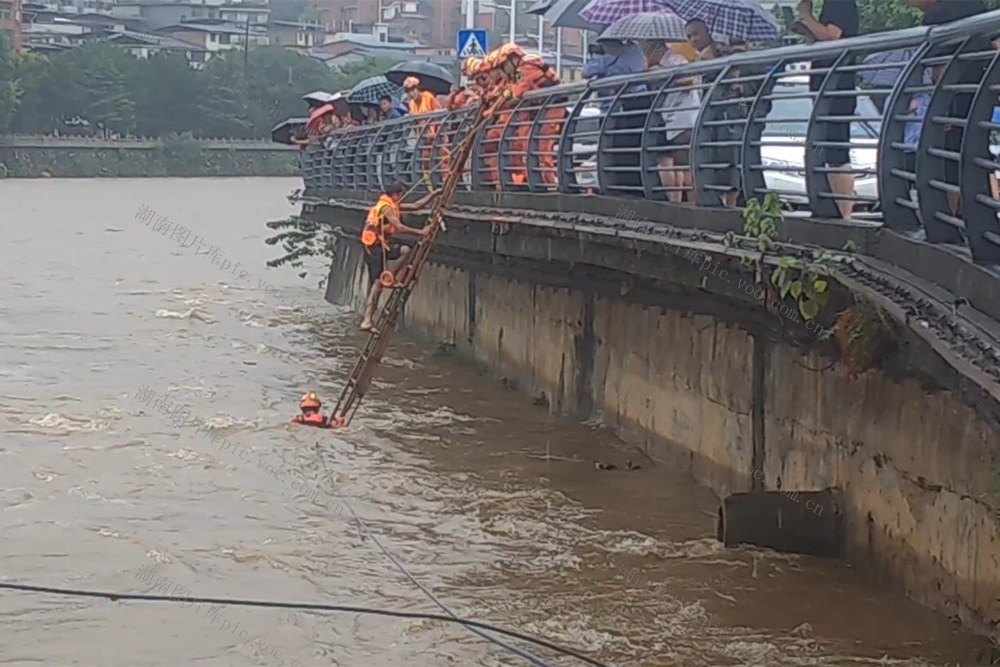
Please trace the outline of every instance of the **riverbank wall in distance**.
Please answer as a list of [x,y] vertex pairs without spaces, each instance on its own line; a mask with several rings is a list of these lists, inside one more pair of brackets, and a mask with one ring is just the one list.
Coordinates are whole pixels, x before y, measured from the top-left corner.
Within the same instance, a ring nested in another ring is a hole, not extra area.
[[0,177],[21,178],[70,177],[74,178],[111,177],[288,176],[299,173],[298,149],[264,140],[197,139],[187,136],[172,136],[155,139],[133,138],[108,140],[88,137],[55,137],[43,135],[0,135]]

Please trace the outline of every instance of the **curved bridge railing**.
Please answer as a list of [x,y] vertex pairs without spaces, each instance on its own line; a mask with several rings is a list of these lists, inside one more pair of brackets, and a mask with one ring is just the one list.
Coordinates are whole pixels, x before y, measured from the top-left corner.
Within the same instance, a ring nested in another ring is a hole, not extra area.
[[[1000,122],[1000,14],[1000,10],[944,26],[880,33],[829,43],[757,51],[637,74],[551,88],[531,93],[480,131],[461,186],[468,190],[602,195],[639,198],[706,207],[731,207],[776,191],[791,209],[826,220],[846,216],[966,249],[975,262],[1000,265]],[[469,129],[472,108],[414,116],[337,132],[303,153],[303,175],[307,193],[340,190],[373,191],[399,179],[420,193],[443,182],[453,147]]]

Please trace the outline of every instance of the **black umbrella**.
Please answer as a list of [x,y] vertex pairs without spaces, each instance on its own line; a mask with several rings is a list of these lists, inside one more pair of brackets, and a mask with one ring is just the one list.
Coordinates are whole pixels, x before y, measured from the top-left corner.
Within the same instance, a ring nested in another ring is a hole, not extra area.
[[416,77],[420,82],[420,88],[441,95],[449,93],[455,82],[452,74],[444,68],[429,62],[404,62],[399,63],[388,70],[384,75],[391,83],[402,86],[405,79],[409,77]]
[[273,128],[271,132],[271,141],[280,144],[292,145],[291,137],[295,136],[304,136],[305,132],[305,127],[308,121],[306,118],[290,118],[280,123]]
[[571,28],[599,32],[603,30],[605,26],[588,21],[582,18],[580,14],[591,2],[591,0],[541,0],[528,9],[528,13],[542,15],[553,23],[555,27]]
[[335,112],[339,115],[344,115],[350,112],[350,105],[347,100],[347,95],[350,91],[344,91],[333,94],[329,102],[334,108]]

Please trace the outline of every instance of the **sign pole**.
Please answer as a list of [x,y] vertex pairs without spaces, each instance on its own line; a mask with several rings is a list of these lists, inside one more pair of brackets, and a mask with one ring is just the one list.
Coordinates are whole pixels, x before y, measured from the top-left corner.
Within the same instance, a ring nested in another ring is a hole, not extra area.
[[510,11],[510,19],[509,42],[512,44],[516,44],[516,33],[517,11],[517,0],[510,0],[511,4]]
[[465,4],[466,8],[466,29],[470,30],[475,28],[475,0],[466,0]]

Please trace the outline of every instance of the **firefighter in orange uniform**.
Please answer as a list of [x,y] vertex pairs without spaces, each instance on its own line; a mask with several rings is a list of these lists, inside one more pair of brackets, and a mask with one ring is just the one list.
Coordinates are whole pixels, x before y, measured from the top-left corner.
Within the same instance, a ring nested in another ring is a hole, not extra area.
[[312,392],[308,392],[300,399],[300,409],[302,414],[295,416],[291,421],[296,424],[307,425],[323,428],[328,428],[330,425],[328,421],[320,412],[321,402],[317,395]]
[[[557,143],[557,136],[561,130],[561,123],[566,113],[562,107],[555,107],[544,111],[544,121],[539,128],[538,153],[542,178],[547,185],[555,185],[557,181],[555,154]],[[512,91],[515,99],[519,99],[528,92],[557,85],[561,83],[556,74],[541,57],[535,54],[527,54],[520,58],[518,65],[518,80]],[[512,143],[512,149],[515,153],[515,165],[517,170],[513,175],[515,182],[524,183],[527,178],[527,156],[532,125],[530,123],[538,112],[527,111],[518,115],[518,122],[526,123],[518,126],[515,133],[517,140]]]
[[485,155],[484,160],[487,169],[486,178],[487,184],[492,184],[495,189],[501,189],[499,169],[499,153],[501,149],[501,140],[505,128],[511,117],[510,102],[513,98],[512,87],[517,81],[517,69],[512,64],[518,62],[524,51],[515,44],[507,43],[488,53],[483,65],[486,71],[490,108],[495,112],[499,111],[495,119],[487,128],[483,147]]
[[[439,110],[443,107],[433,93],[427,90],[421,90],[419,78],[410,76],[403,80],[404,95],[408,98],[408,107],[411,115],[424,114]],[[423,133],[423,143],[426,147],[421,150],[421,162],[425,180],[430,182],[431,160],[432,149],[438,129],[438,123],[425,120],[426,129]],[[443,152],[447,155],[447,151],[443,148]]]
[[471,58],[467,60],[468,70],[467,75],[469,79],[468,89],[475,98],[476,102],[479,102],[488,104],[486,84],[485,64],[483,59]]
[[462,62],[462,71],[468,80],[467,86],[458,86],[454,87],[448,98],[446,106],[449,110],[456,110],[465,106],[479,102],[479,96],[474,89],[473,80],[478,69],[482,62],[479,58],[471,57]]
[[373,331],[372,321],[382,288],[395,286],[401,269],[404,265],[410,251],[410,247],[393,241],[391,237],[399,231],[423,237],[432,230],[430,226],[420,229],[408,227],[401,222],[401,212],[419,210],[441,191],[436,190],[412,204],[400,204],[406,187],[398,181],[389,186],[369,211],[360,238],[364,251],[364,258],[369,273],[370,289],[366,302],[363,320],[360,326],[362,331]]

